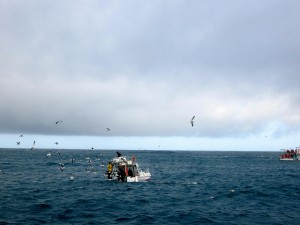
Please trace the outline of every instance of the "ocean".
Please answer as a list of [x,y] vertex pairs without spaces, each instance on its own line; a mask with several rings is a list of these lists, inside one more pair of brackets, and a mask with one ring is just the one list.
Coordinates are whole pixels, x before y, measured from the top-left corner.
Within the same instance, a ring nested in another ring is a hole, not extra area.
[[[0,224],[223,224],[299,224],[300,218],[300,162],[278,161],[279,152],[251,152],[179,151],[120,151],[125,157],[135,155],[139,164],[142,169],[149,169],[152,175],[150,182],[136,183],[125,183],[106,180],[104,175],[108,161],[116,155],[116,151],[80,150],[52,150],[51,157],[47,157],[48,150],[0,149]],[[62,171],[59,164],[65,167]],[[74,180],[69,179],[72,174]]]

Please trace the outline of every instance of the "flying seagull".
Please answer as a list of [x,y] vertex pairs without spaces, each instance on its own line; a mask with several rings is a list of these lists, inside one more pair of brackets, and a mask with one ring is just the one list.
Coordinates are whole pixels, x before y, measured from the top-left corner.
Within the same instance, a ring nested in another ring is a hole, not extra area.
[[58,121],[54,122],[57,124],[63,122],[62,120],[60,120]]
[[18,146],[20,143],[20,142],[16,142]]
[[58,145],[58,142],[53,143],[57,145]]
[[18,137],[23,137],[23,134],[22,134]]
[[35,147],[35,141],[34,139],[33,146],[31,148],[32,151]]
[[91,147],[91,150],[94,150],[94,147]]
[[108,128],[106,128],[107,132],[108,132],[112,131]]
[[190,122],[193,127],[194,124],[194,120],[195,116],[193,116]]

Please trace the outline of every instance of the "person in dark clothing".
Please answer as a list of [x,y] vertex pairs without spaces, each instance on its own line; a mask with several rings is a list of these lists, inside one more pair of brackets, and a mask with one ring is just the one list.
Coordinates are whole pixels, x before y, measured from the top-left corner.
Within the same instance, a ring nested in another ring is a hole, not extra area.
[[123,155],[121,153],[117,152],[115,153],[117,153],[117,157],[121,157]]
[[121,166],[118,171],[118,180],[124,182],[125,180],[125,172],[123,168]]
[[131,177],[133,177],[133,172],[131,168],[129,168],[128,172],[128,176]]

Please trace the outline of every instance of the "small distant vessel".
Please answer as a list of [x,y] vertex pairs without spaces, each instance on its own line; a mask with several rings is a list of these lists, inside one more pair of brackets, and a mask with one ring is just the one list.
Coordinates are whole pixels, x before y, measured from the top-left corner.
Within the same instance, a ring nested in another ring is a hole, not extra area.
[[141,170],[137,162],[136,161],[136,157],[134,156],[133,155],[131,159],[128,159],[118,152],[117,151],[118,156],[112,159],[109,163],[107,167],[107,170],[105,174],[109,180],[116,180],[122,182],[142,182],[150,180],[151,176],[151,174],[149,171],[145,171]]
[[300,160],[300,147],[296,147],[294,151],[294,149],[281,149],[281,154],[279,158],[279,160],[286,161],[296,161]]

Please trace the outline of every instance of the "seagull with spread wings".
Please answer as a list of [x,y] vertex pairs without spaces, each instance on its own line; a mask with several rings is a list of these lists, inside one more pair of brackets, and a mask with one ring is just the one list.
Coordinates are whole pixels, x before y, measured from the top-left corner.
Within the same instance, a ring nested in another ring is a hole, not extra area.
[[190,122],[193,127],[194,124],[194,120],[195,116],[193,116]]

